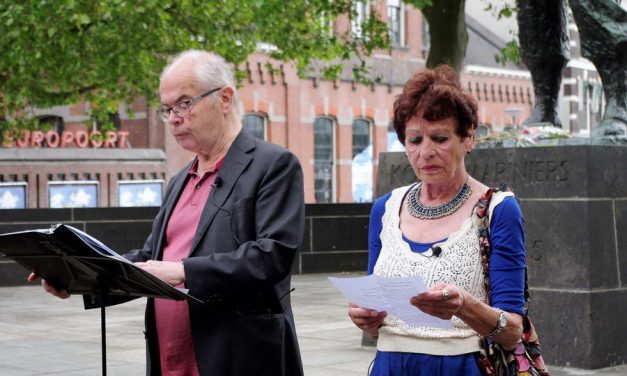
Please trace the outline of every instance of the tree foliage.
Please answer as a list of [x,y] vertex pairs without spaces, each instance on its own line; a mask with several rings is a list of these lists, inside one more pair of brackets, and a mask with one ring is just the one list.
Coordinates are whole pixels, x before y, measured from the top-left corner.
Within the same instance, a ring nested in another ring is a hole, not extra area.
[[[508,62],[519,64],[521,60],[520,55],[520,47],[517,34],[512,31],[509,32],[512,34],[512,39],[506,43],[504,47],[501,48],[499,53],[494,56],[496,62],[504,65]],[[497,2],[493,2],[489,0],[484,0],[486,3],[485,11],[490,12],[495,16],[497,20],[514,17],[518,10],[515,6],[513,2],[503,1]]]
[[[362,25],[362,38],[356,40],[349,31],[332,33],[331,26],[339,14],[354,16],[354,0],[219,0],[214,1],[196,0],[24,0],[0,2],[0,116],[16,124],[31,117],[30,109],[72,104],[84,100],[89,101],[92,118],[106,122],[109,113],[116,112],[120,103],[130,103],[140,95],[155,103],[159,74],[170,56],[185,49],[196,48],[214,51],[237,65],[256,49],[261,41],[277,48],[270,54],[276,59],[294,62],[301,73],[313,60],[329,62],[322,72],[329,77],[339,72],[337,61],[356,59],[361,61],[376,48],[388,45],[387,28],[375,12]],[[356,68],[356,74],[365,80],[362,69]]]
[[[262,43],[273,46],[271,57],[284,61],[293,61],[301,74],[305,73],[313,61],[324,63],[320,72],[325,78],[336,78],[342,70],[343,61],[353,60],[352,70],[357,81],[369,82],[365,58],[375,50],[389,45],[388,29],[378,13],[372,12],[362,23],[359,39],[349,30],[332,30],[333,21],[340,15],[356,18],[355,4],[366,0],[40,0],[0,1],[0,120],[5,119],[10,127],[32,125],[32,109],[72,104],[87,100],[92,119],[105,124],[121,103],[129,103],[142,96],[155,104],[159,74],[170,56],[189,48],[212,50],[238,66]],[[431,25],[431,48],[427,63],[429,68],[446,62],[460,71],[464,57],[467,39],[462,0],[403,0],[423,12]],[[513,40],[503,51],[502,59],[514,59],[519,49]],[[514,8],[495,2],[500,17],[511,17]]]

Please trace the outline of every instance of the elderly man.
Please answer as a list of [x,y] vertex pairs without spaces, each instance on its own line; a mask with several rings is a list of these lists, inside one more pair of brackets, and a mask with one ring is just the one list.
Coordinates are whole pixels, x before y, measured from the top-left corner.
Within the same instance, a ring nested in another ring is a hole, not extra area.
[[[207,303],[200,305],[161,299],[149,299],[146,313],[147,373],[167,375],[248,375],[289,376],[302,375],[302,368],[289,297],[291,266],[297,250],[301,244],[304,224],[303,172],[296,157],[284,149],[257,139],[244,130],[236,112],[237,94],[230,68],[221,57],[204,51],[190,50],[180,54],[162,72],[160,84],[161,108],[157,112],[182,148],[196,154],[195,158],[169,182],[162,205],[143,249],[130,252],[124,256],[147,271],[173,285],[188,288],[189,294]],[[67,298],[67,292],[58,290],[44,281],[44,289],[56,295]]]

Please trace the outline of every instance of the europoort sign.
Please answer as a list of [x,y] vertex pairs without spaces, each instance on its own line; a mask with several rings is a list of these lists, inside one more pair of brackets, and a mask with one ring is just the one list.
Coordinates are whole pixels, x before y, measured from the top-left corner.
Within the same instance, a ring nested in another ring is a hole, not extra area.
[[23,130],[18,138],[4,139],[2,147],[34,148],[41,147],[55,148],[74,147],[85,148],[89,147],[96,148],[125,148],[128,131],[110,131],[102,132],[97,130],[89,131],[83,130],[58,132],[50,130],[45,132],[40,130],[28,131],[30,130]]

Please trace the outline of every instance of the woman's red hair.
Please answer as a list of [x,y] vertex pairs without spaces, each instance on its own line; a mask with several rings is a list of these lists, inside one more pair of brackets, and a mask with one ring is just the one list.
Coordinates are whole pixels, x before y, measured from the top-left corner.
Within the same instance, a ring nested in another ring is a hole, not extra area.
[[393,125],[400,142],[404,144],[406,123],[414,116],[430,121],[438,121],[452,117],[457,120],[457,134],[462,138],[468,137],[471,129],[477,128],[477,102],[470,94],[463,92],[457,73],[450,66],[442,65],[432,69],[425,69],[417,72],[405,85],[402,92],[397,98],[394,104],[394,112]]

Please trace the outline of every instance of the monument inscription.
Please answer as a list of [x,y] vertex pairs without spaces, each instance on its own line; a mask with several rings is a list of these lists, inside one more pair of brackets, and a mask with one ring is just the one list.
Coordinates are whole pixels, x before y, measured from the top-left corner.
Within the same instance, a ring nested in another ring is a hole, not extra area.
[[[578,145],[571,146],[514,148],[477,149],[465,158],[468,173],[488,186],[497,186],[503,183],[510,185],[519,198],[553,198],[584,197],[627,197],[627,183],[624,172],[627,168],[624,148],[617,146]],[[393,189],[417,181],[404,152],[381,153],[379,160],[379,173],[374,197],[380,197]]]
[[513,184],[519,183],[530,184],[548,182],[563,182],[568,180],[568,161],[564,160],[546,160],[538,159],[529,161],[504,162],[488,160],[486,161],[478,161],[467,166],[468,173],[479,180],[494,182],[501,181]]
[[[503,183],[510,185],[518,195],[523,191],[528,191],[532,186],[534,190],[544,191],[553,189],[556,183],[561,187],[568,185],[571,177],[576,175],[569,160],[565,158],[552,158],[543,156],[539,153],[533,156],[524,156],[520,158],[508,158],[506,153],[496,150],[482,149],[467,157],[466,167],[469,174],[480,181],[491,186],[497,186]],[[376,196],[379,197],[395,188],[413,183],[417,180],[413,170],[408,162],[403,152],[381,154],[379,167],[380,175],[377,185]]]

